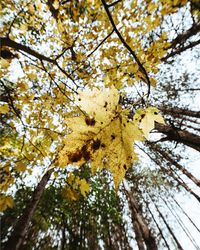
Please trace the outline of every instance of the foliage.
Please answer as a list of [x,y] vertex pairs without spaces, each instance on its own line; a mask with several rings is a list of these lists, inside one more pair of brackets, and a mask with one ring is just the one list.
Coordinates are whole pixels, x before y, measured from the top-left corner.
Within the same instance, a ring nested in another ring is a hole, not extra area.
[[[134,212],[132,224],[137,235],[136,217],[145,226],[145,219],[139,206],[135,211],[131,204],[132,199],[121,181],[126,177],[136,197],[135,202],[147,207],[144,198],[145,187],[151,195],[157,192],[159,186],[183,188],[198,200],[199,196],[181,179],[180,172],[199,187],[199,180],[178,162],[181,158],[176,155],[183,151],[180,144],[200,151],[199,126],[199,112],[181,108],[190,98],[181,99],[181,91],[197,90],[194,79],[186,69],[183,73],[177,55],[199,45],[198,35],[199,29],[199,1],[191,0],[137,0],[125,1],[95,0],[79,1],[43,0],[29,1],[7,0],[0,3],[2,18],[1,30],[0,131],[1,135],[0,146],[0,211],[4,212],[6,221],[9,214],[16,217],[24,214],[19,207],[25,207],[26,197],[34,197],[33,188],[40,187],[40,195],[44,192],[30,226],[34,236],[30,241],[26,238],[27,249],[36,242],[41,249],[49,241],[49,246],[53,241],[54,237],[48,233],[52,224],[53,230],[59,235],[65,220],[69,221],[66,230],[74,241],[71,246],[83,243],[76,234],[84,218],[89,221],[85,230],[88,242],[94,237],[97,250],[101,236],[107,249],[114,243],[113,249],[120,248],[109,237],[110,228],[116,231],[116,238],[120,231],[125,232],[121,240],[115,239],[125,250],[131,239],[125,238],[126,232],[123,226],[121,202]],[[143,159],[140,154],[146,154],[149,158],[148,164],[154,162],[153,170],[145,163],[137,173],[138,167]],[[50,172],[48,184],[41,185],[44,176]],[[178,149],[171,150],[174,142],[178,144]],[[90,228],[99,233],[90,236]],[[109,218],[113,218],[114,224],[106,222]],[[46,238],[40,240],[40,233],[44,233]],[[86,246],[81,245],[80,249],[90,245],[85,241]],[[51,210],[55,214],[49,217]],[[140,239],[140,232],[135,238]],[[142,233],[145,241],[149,241]],[[173,60],[177,63],[175,68]],[[11,229],[13,224],[9,221]],[[135,184],[130,184],[135,179]]]

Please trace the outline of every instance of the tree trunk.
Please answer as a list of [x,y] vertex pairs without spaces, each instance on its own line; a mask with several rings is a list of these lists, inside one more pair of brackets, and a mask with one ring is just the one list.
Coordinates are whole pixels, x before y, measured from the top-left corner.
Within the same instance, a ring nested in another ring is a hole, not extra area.
[[18,250],[22,244],[26,234],[27,234],[28,230],[29,224],[36,209],[42,195],[44,191],[46,184],[47,184],[54,169],[51,169],[44,175],[34,191],[31,199],[29,203],[28,203],[21,216],[18,220],[14,227],[13,231],[7,242],[6,242],[4,250]]
[[163,113],[168,114],[173,116],[173,114],[177,115],[186,116],[198,118],[200,118],[200,111],[195,111],[181,108],[175,107],[169,108],[171,107],[161,107],[163,106],[159,107],[159,111],[160,109]]
[[189,178],[194,183],[199,187],[200,187],[200,180],[198,179],[191,173],[181,165],[177,162],[165,151],[161,149],[158,145],[153,145],[155,144],[149,142],[146,144],[150,145],[150,147],[157,151],[161,156],[173,165]]
[[152,219],[153,219],[154,222],[156,226],[157,227],[160,234],[168,250],[170,250],[169,244],[168,243],[164,236],[162,229],[161,229],[156,220],[154,216],[149,207],[148,203],[145,201],[145,203],[150,214]]
[[194,134],[177,128],[174,128],[170,126],[157,123],[156,122],[155,128],[157,131],[167,135],[166,140],[170,140],[185,144],[186,145],[200,152],[200,136]]
[[[171,167],[170,165],[168,169],[164,167],[163,166],[163,162],[161,162],[158,160],[159,158],[158,156],[157,158],[158,152],[156,151],[157,150],[152,148],[152,152],[154,152],[155,156],[155,158],[153,157],[145,151],[145,150],[138,146],[143,152],[147,154],[150,159],[158,165],[163,172],[164,173],[173,178],[178,184],[178,185],[182,187],[188,192],[195,197],[198,201],[199,202],[200,202],[200,198],[197,194],[193,192],[191,188],[182,180],[180,176],[178,176]],[[176,176],[174,175],[176,174]],[[176,177],[177,175],[178,177]]]
[[141,210],[140,212],[139,206],[133,194],[132,194],[128,185],[128,183],[125,179],[124,182],[124,189],[129,202],[132,215],[133,224],[135,228],[136,238],[138,245],[138,246],[140,250],[144,249],[142,243],[143,243],[142,240],[143,237],[147,250],[157,250],[157,247],[156,240],[146,222],[142,215]]
[[176,243],[179,250],[184,250],[180,244],[178,240],[173,232],[171,228],[167,222],[165,218],[161,212],[156,204],[154,203],[152,198],[150,197],[158,213],[160,218],[162,218],[163,221],[168,230]]

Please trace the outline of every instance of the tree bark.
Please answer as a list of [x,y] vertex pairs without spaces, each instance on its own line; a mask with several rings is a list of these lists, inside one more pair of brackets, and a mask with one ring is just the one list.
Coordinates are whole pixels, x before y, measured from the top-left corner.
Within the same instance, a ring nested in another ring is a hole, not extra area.
[[147,249],[148,250],[157,250],[157,247],[156,240],[142,215],[137,202],[130,190],[128,183],[125,179],[123,183],[124,185],[124,189],[129,202],[132,215],[132,220],[135,227],[136,237],[137,243],[140,250],[145,249],[143,247],[142,237],[144,241]]
[[30,201],[27,205],[22,214],[15,225],[12,233],[5,245],[4,250],[19,250],[27,233],[28,231],[29,224],[36,209],[42,195],[44,191],[45,187],[49,180],[52,173],[53,173],[54,169],[51,169],[44,175],[34,191],[32,197]]
[[174,39],[171,42],[170,48],[174,48],[177,46],[175,45],[180,45],[186,42],[187,40],[188,39],[193,36],[197,34],[199,31],[200,33],[200,23],[197,23],[195,24],[189,29],[183,33],[179,35]]
[[159,132],[163,133],[164,134],[168,136],[164,139],[166,140],[170,140],[175,141],[179,143],[182,143],[200,152],[200,136],[194,134],[187,131],[176,128],[174,128],[168,125],[165,125],[157,123],[155,125],[155,129]]
[[[157,157],[157,153],[158,154],[156,150],[152,148],[152,152],[154,152],[156,158],[155,158],[148,154],[145,150],[140,147],[139,148],[146,154],[147,154],[150,159],[158,165],[163,172],[164,173],[171,177],[177,182],[179,186],[183,187],[184,189],[198,200],[198,202],[200,202],[200,198],[197,194],[193,192],[191,188],[189,187],[188,186],[181,178],[181,177],[176,174],[173,169],[169,166],[169,169],[168,169],[164,167],[163,166],[163,162],[159,161],[159,157]],[[178,176],[177,178],[175,175],[175,174]]]

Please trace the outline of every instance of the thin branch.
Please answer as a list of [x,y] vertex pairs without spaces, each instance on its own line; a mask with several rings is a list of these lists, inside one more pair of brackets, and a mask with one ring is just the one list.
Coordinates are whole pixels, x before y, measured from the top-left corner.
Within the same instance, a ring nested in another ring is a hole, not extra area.
[[186,46],[181,47],[176,49],[176,50],[173,51],[168,54],[164,58],[160,59],[165,62],[167,59],[172,57],[176,55],[178,55],[185,51],[194,47],[200,44],[200,38],[199,40],[192,42],[191,42]]
[[82,63],[86,61],[86,59],[87,59],[98,50],[101,45],[113,34],[114,30],[113,28],[112,31],[98,44],[94,49],[94,50],[89,53],[86,57],[87,58],[79,63],[81,64],[77,66],[72,72],[72,74],[82,66]]
[[110,4],[107,4],[108,9],[109,8],[114,6],[123,0],[118,0]]
[[144,75],[146,79],[146,83],[148,84],[148,97],[150,93],[150,80],[148,75],[147,72],[142,64],[138,58],[135,53],[131,48],[126,42],[117,28],[110,12],[107,4],[105,0],[101,0],[102,3],[106,12],[110,22],[115,32],[120,40],[124,46],[130,53],[133,57],[134,59],[137,63],[139,67],[139,69],[143,75]]

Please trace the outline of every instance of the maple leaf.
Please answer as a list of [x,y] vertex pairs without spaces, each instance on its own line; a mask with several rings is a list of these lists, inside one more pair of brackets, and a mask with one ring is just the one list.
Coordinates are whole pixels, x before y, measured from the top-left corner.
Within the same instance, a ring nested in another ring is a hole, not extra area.
[[156,122],[160,123],[165,124],[165,122],[158,109],[154,107],[149,107],[146,109],[141,109],[137,110],[135,115],[134,118],[135,121],[138,122],[139,125],[142,130],[144,135],[146,139],[148,139],[150,131],[155,128],[155,122]]
[[85,197],[86,197],[87,193],[89,193],[90,187],[89,183],[84,179],[86,178],[80,179],[80,177],[78,176],[73,175],[75,174],[70,174],[68,178],[67,179],[67,185],[63,188],[62,195],[69,200],[73,201],[77,201],[80,197],[80,194]]
[[9,112],[9,105],[6,103],[2,104],[0,104],[0,114],[5,114]]
[[79,188],[81,193],[85,198],[86,196],[86,194],[89,193],[90,187],[89,183],[83,178],[84,179],[80,179],[79,182]]
[[113,87],[110,89],[99,90],[95,89],[92,91],[84,91],[80,93],[76,100],[76,101],[81,109],[85,114],[78,117],[68,118],[66,120],[67,125],[73,132],[67,136],[65,140],[65,145],[59,154],[58,161],[59,165],[63,167],[69,164],[74,164],[79,166],[88,161],[90,162],[92,173],[95,174],[98,169],[105,168],[112,172],[116,189],[117,189],[126,172],[133,162],[137,159],[137,155],[134,150],[133,146],[134,140],[142,140],[143,136],[141,131],[133,121],[129,120],[127,114],[128,114],[127,110],[123,110],[119,104],[119,92]]
[[11,196],[6,196],[2,194],[0,194],[0,212],[2,212],[8,208],[12,208],[14,204],[13,200]]

